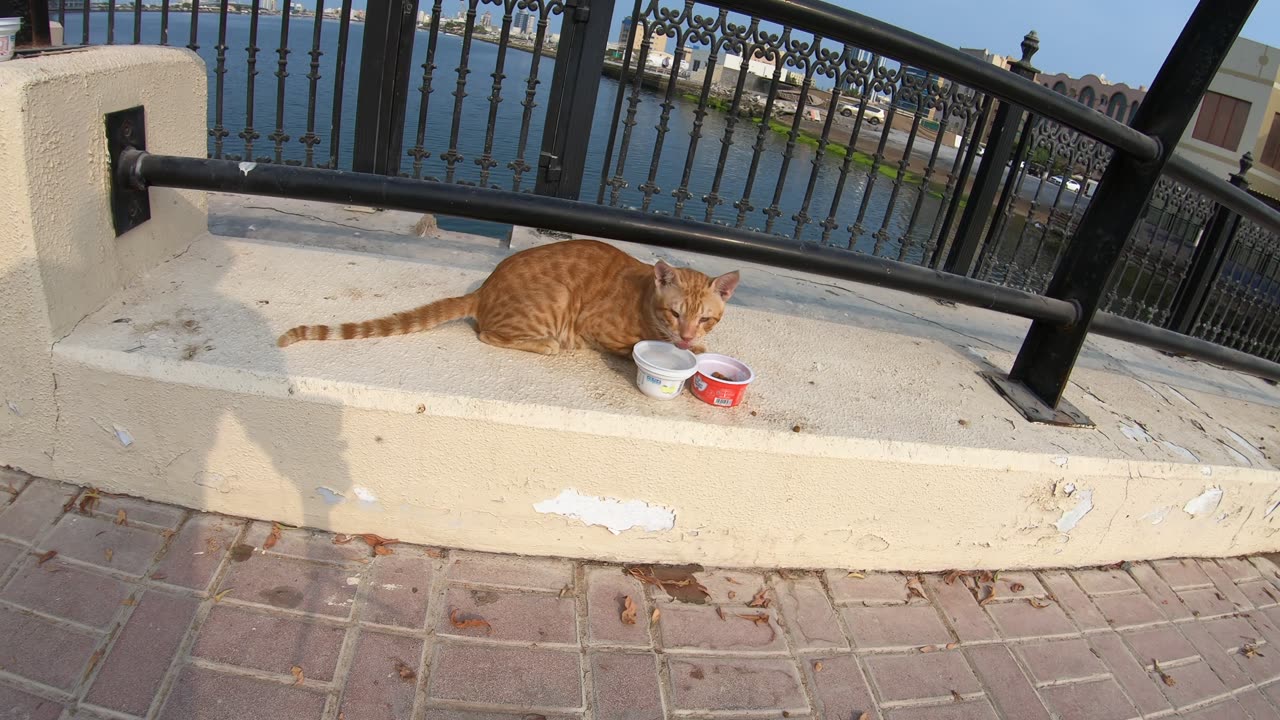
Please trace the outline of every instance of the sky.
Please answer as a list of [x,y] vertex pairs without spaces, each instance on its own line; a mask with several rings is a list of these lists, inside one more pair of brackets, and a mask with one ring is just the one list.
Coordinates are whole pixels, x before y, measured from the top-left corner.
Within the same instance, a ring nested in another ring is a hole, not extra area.
[[[1064,72],[1075,77],[1089,73],[1105,75],[1108,80],[1136,86],[1149,85],[1196,4],[1195,0],[835,0],[835,4],[955,47],[985,48],[997,54],[1020,56],[1019,44],[1026,31],[1036,30],[1042,47],[1032,61],[1045,74]],[[1280,48],[1280,0],[1259,0],[1242,36]],[[616,0],[614,27],[634,4],[629,0]],[[454,15],[461,6],[460,0],[443,0],[443,14]],[[681,0],[662,0],[663,7],[680,8]],[[430,9],[431,0],[420,0],[420,9]],[[353,7],[362,8],[366,0],[354,0]],[[698,5],[705,14],[710,6]]]

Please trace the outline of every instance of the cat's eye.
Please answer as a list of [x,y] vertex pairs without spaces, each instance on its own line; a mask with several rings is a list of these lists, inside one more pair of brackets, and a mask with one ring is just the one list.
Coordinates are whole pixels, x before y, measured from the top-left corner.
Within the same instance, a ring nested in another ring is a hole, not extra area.
[[674,318],[678,319],[680,318],[680,314],[676,311],[672,309],[668,309],[668,311],[672,314]]
[[702,317],[699,322],[702,323],[706,323],[710,321],[712,319],[709,317]]

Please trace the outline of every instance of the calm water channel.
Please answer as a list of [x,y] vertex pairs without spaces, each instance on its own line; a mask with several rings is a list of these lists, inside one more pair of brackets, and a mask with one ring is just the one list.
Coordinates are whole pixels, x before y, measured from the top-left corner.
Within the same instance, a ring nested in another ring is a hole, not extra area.
[[[521,125],[533,54],[511,48],[506,54],[499,102],[495,111],[490,102],[499,47],[474,40],[469,55],[461,113],[454,115],[463,39],[442,33],[437,37],[436,59],[422,145],[427,154],[420,169],[423,176],[444,179],[448,168],[442,156],[453,145],[463,158],[455,165],[453,180],[531,190],[534,177],[530,170],[519,183],[510,165],[521,158],[535,169],[554,58],[540,57],[532,118],[522,154]],[[283,114],[278,118],[276,105],[282,18],[264,15],[258,20],[252,127],[260,137],[253,141],[251,156],[277,158],[271,136],[280,126],[287,137],[280,154],[285,160],[304,161],[310,96],[311,46],[316,21],[311,17],[290,18]],[[766,130],[745,222],[747,227],[764,228],[767,208],[776,201],[780,213],[773,232],[793,235],[810,183],[814,185],[801,238],[815,242],[829,213],[843,158],[829,153],[819,159],[814,145],[797,144],[780,187],[778,179],[786,143],[785,135]],[[860,211],[863,216],[854,247],[869,252],[875,248],[879,229],[880,254],[898,257],[913,212],[918,218],[907,240],[906,260],[918,259],[941,202],[905,183],[891,207],[892,180],[878,174],[863,209],[863,197],[870,175],[854,163],[836,212],[832,244],[847,246]],[[645,89],[636,111],[635,125],[622,172],[617,173],[617,148],[605,177],[619,174],[629,183],[617,200],[624,207],[642,207],[645,197],[639,188],[648,181],[659,188],[648,209],[669,214],[676,205],[672,192],[681,185],[697,105],[676,93],[657,163],[653,162],[664,95]],[[198,51],[209,67],[209,127],[221,124],[228,132],[222,153],[245,156],[244,130],[248,125],[248,62],[251,26],[249,15],[227,16],[227,44],[221,118],[217,115],[216,48],[219,28],[216,14],[202,14],[198,26]],[[332,114],[339,22],[327,20],[320,22],[319,80],[315,90],[315,164],[328,163],[333,130]],[[703,220],[722,145],[727,115],[713,110],[706,115],[690,174],[684,214]],[[744,198],[759,125],[745,120],[736,124],[719,191],[725,201],[714,209],[712,220],[734,224],[741,212],[733,205]],[[589,144],[589,158],[582,200],[596,201],[619,83],[603,77]],[[351,23],[337,156],[339,167],[350,168],[363,24]],[[431,34],[417,32],[404,144],[406,152],[417,144],[423,69]],[[169,16],[168,43],[182,47],[190,40],[190,15],[173,11]],[[505,227],[469,220],[441,218],[443,227],[500,236]],[[141,41],[152,45],[161,41],[161,15],[150,11],[142,14]],[[117,11],[113,41],[118,45],[134,42],[133,13]],[[91,14],[90,43],[108,42],[106,13]],[[68,13],[65,29],[68,43],[80,43],[84,27],[79,14]],[[478,160],[488,146],[494,165],[486,175]],[[401,172],[414,174],[414,158],[405,156]],[[932,145],[921,140],[915,152],[927,154]],[[490,113],[494,113],[492,139],[487,138]],[[934,175],[935,182],[945,179],[945,165]]]

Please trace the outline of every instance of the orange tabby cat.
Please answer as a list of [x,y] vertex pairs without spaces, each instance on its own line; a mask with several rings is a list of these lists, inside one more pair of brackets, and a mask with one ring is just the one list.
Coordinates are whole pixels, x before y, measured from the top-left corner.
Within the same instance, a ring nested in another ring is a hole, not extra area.
[[610,245],[592,240],[571,240],[523,250],[501,261],[478,290],[465,296],[449,298],[374,320],[344,324],[335,329],[324,325],[298,326],[281,335],[277,342],[281,348],[301,340],[352,339],[398,335],[428,330],[443,323],[467,317],[476,318],[479,339],[491,345],[551,355],[587,345],[619,355],[629,355],[634,344],[642,340],[664,340],[698,353],[705,350],[699,342],[719,321],[740,279],[737,270],[714,278],[690,269],[674,268],[660,260],[652,267]]

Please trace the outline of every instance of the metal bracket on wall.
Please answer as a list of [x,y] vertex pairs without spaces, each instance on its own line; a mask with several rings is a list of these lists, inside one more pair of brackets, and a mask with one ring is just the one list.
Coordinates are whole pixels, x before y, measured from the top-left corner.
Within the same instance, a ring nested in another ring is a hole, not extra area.
[[1004,373],[983,372],[978,373],[991,384],[997,391],[1003,397],[1029,421],[1060,426],[1091,429],[1096,426],[1091,419],[1064,398],[1059,400],[1059,406],[1056,410],[1043,402],[1032,392],[1019,382],[1011,380]]
[[151,216],[148,189],[137,186],[120,172],[120,156],[127,149],[132,148],[142,151],[146,151],[145,118],[144,107],[139,106],[106,114],[105,125],[108,149],[112,171],[110,198],[113,225],[117,237],[149,220]]

